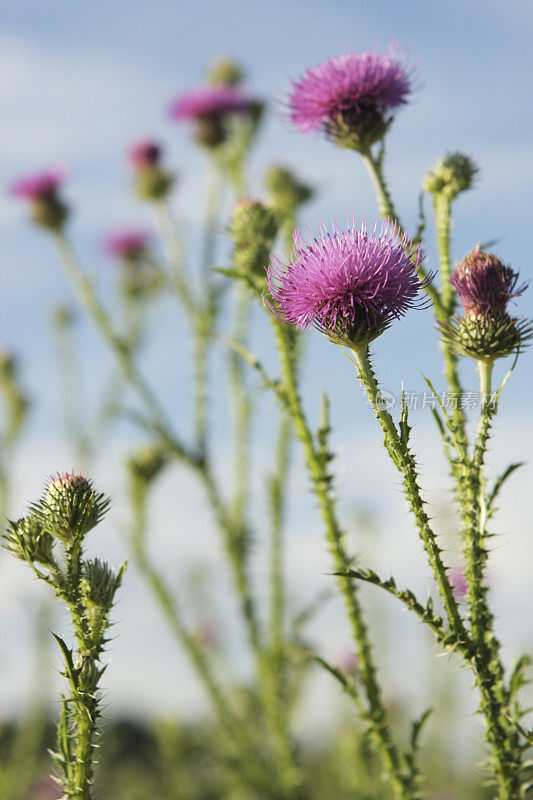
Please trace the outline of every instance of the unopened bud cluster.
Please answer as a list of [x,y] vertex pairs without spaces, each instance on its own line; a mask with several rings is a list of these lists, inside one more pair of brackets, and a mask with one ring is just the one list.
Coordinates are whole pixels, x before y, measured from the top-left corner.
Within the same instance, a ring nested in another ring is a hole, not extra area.
[[477,165],[470,157],[458,152],[448,154],[437,162],[433,168],[426,175],[423,181],[424,190],[434,195],[442,195],[451,200],[455,199],[460,193],[469,190],[474,184],[478,169]]
[[246,199],[241,201],[234,207],[229,231],[234,243],[233,258],[236,269],[263,277],[269,261],[269,255],[278,231],[279,223],[275,212],[258,200]]

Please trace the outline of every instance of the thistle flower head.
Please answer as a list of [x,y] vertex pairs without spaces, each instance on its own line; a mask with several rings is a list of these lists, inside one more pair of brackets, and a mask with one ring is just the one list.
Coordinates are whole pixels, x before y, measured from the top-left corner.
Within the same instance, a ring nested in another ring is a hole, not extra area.
[[178,97],[172,105],[170,111],[171,118],[178,121],[187,120],[195,121],[207,117],[231,114],[245,114],[249,109],[251,101],[241,90],[235,87],[226,85],[200,87],[184,93]]
[[519,274],[506,265],[495,254],[484,252],[479,245],[474,250],[455,266],[450,281],[464,307],[464,316],[441,324],[441,328],[444,339],[452,344],[459,353],[480,360],[490,361],[510,355],[528,343],[533,335],[533,328],[529,322],[510,316],[507,311],[507,304],[514,298],[522,294],[527,287],[526,283],[518,284]]
[[235,86],[225,84],[201,87],[184,93],[177,98],[170,108],[170,117],[178,121],[188,120],[195,122],[195,136],[197,143],[209,149],[213,149],[226,142],[228,137],[227,120],[236,115],[252,115],[256,113],[258,104],[243,93],[241,89]]
[[420,281],[418,272],[422,259],[421,247],[413,247],[410,237],[399,233],[395,225],[389,222],[377,223],[369,232],[364,224],[358,229],[354,221],[347,231],[340,231],[335,223],[330,234],[323,226],[317,237],[306,244],[299,229],[294,232],[294,246],[288,265],[272,254],[267,281],[274,304],[270,309],[284,321],[303,330],[313,324],[335,343],[352,347],[365,346],[382,333],[393,320],[402,316],[411,308],[420,305],[419,294],[425,283]]
[[56,193],[64,181],[65,177],[65,173],[60,170],[50,170],[40,173],[34,174],[20,178],[11,186],[11,192],[14,196],[29,200],[38,200],[43,198],[44,196]]
[[448,154],[437,162],[433,168],[425,176],[422,184],[425,191],[435,194],[444,194],[453,200],[459,193],[470,190],[480,169],[470,157],[459,152],[448,153]]
[[45,531],[67,543],[80,539],[99,523],[109,508],[110,500],[102,494],[95,491],[91,481],[81,474],[72,472],[59,473],[51,479],[43,496],[39,502],[31,507],[32,514]]
[[393,117],[394,110],[406,103],[411,90],[411,75],[413,70],[405,66],[391,54],[380,55],[370,52],[347,54],[324,62],[308,71],[293,84],[288,103],[290,120],[303,134],[320,130],[342,146],[364,151],[383,137]]
[[495,254],[484,252],[479,244],[474,250],[457,264],[450,278],[450,282],[455,289],[464,307],[465,314],[469,316],[485,316],[489,314],[500,314],[506,311],[507,305],[510,300],[522,294],[527,287],[526,283],[518,284],[519,274],[503,263]]
[[113,234],[107,237],[104,243],[104,249],[112,257],[128,262],[136,262],[146,254],[150,243],[150,235],[144,231],[132,230]]
[[156,142],[152,140],[143,140],[133,144],[128,151],[128,164],[135,170],[140,170],[153,167],[159,163],[162,151],[161,146]]
[[63,170],[50,170],[44,172],[31,175],[21,178],[11,185],[11,195],[30,201],[31,207],[31,214],[33,222],[39,226],[53,230],[59,230],[63,225],[68,215],[69,208],[58,198],[58,191],[67,176]]

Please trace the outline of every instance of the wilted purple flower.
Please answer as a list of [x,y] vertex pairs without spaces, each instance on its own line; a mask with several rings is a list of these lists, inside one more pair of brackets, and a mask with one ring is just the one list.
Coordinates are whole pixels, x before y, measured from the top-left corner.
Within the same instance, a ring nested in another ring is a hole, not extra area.
[[196,120],[208,117],[230,114],[243,114],[248,112],[252,101],[240,90],[233,86],[221,85],[200,87],[181,94],[172,105],[170,111],[170,116],[178,121],[185,120]]
[[466,596],[468,589],[468,584],[463,571],[459,569],[450,571],[449,578],[454,597],[457,601],[462,600]]
[[161,147],[157,142],[150,140],[143,140],[132,145],[128,152],[128,161],[131,167],[135,170],[140,170],[156,166],[159,162],[161,155]]
[[11,187],[11,193],[15,196],[34,201],[43,199],[43,197],[55,194],[65,179],[66,175],[65,171],[57,169],[31,175],[18,179]]
[[150,240],[150,235],[143,231],[127,231],[110,235],[104,242],[104,248],[108,254],[116,258],[133,261],[145,254],[148,248]]
[[277,307],[272,308],[273,312],[286,322],[302,329],[313,324],[330,338],[333,342],[351,347],[357,347],[367,344],[382,333],[394,319],[403,316],[409,308],[419,305],[418,296],[426,281],[420,282],[418,270],[423,258],[420,246],[414,247],[410,238],[399,233],[396,225],[389,222],[377,223],[369,233],[365,224],[358,230],[354,221],[346,232],[340,231],[335,223],[331,234],[322,226],[317,237],[306,245],[299,230],[294,232],[294,247],[288,265],[272,254],[267,276],[268,287]]
[[407,68],[390,54],[381,55],[369,52],[348,54],[326,61],[304,73],[299,80],[294,82],[288,101],[290,120],[303,133],[322,130],[340,145],[364,151],[382,137],[392,119],[392,111],[406,102],[411,89],[411,79],[412,69]]
[[508,302],[513,298],[519,296],[527,287],[526,283],[517,286],[519,274],[503,263],[495,254],[487,253],[479,245],[461,261],[457,263],[449,281],[455,289],[464,307],[466,316],[474,316],[499,315],[505,313]]

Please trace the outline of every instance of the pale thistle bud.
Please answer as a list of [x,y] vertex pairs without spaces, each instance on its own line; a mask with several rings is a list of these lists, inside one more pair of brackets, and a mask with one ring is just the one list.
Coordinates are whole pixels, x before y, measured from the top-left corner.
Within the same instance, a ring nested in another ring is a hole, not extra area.
[[479,168],[470,157],[458,152],[446,154],[443,159],[439,159],[435,166],[425,176],[422,185],[425,191],[435,195],[442,195],[447,197],[451,200],[455,199],[457,195],[472,188]]
[[128,152],[128,162],[134,174],[134,191],[140,199],[148,201],[158,201],[164,199],[168,194],[174,182],[174,176],[163,168],[160,164],[162,149],[158,143],[151,140],[146,140],[135,143]]
[[269,254],[278,231],[279,223],[275,213],[261,202],[253,199],[244,199],[234,207],[229,231],[234,243],[233,257],[235,265],[238,269],[264,277],[265,271],[269,261]]
[[91,655],[84,653],[81,659],[81,663],[77,668],[77,680],[79,690],[86,693],[91,694],[96,690],[102,671],[97,665],[97,663]]
[[87,608],[96,607],[109,611],[113,603],[114,595],[121,582],[123,571],[121,570],[117,573],[105,562],[98,559],[83,562],[82,569],[82,575],[80,587],[84,604]]
[[51,480],[42,499],[31,509],[39,522],[45,530],[68,544],[77,539],[81,538],[99,523],[109,508],[110,500],[101,493],[95,492],[91,481],[80,474],[66,472],[58,475]]

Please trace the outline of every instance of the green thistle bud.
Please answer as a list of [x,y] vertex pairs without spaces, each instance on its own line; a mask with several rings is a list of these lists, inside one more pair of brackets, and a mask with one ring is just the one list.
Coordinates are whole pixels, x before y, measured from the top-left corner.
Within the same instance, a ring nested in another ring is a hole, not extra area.
[[141,200],[150,201],[157,201],[165,198],[168,194],[174,184],[175,178],[172,174],[164,170],[158,166],[140,169],[135,177],[134,186],[134,190],[136,194]]
[[43,529],[38,520],[31,515],[14,522],[10,520],[8,531],[5,537],[5,547],[19,559],[45,565],[50,565],[54,563],[53,551],[54,539],[52,535]]
[[77,677],[79,690],[90,694],[96,690],[102,671],[98,666],[94,658],[87,654],[82,655],[81,663],[77,667]]
[[279,222],[275,213],[269,208],[259,201],[251,199],[246,199],[241,201],[234,207],[229,231],[234,243],[233,257],[235,265],[238,269],[264,277],[264,272],[269,260],[269,255],[279,227]]
[[94,608],[99,608],[109,612],[112,606],[114,595],[119,586],[122,579],[123,571],[122,569],[117,573],[105,562],[98,559],[83,562],[82,569],[82,576],[80,586],[83,602],[87,609]]
[[44,529],[66,543],[81,538],[99,523],[109,508],[110,500],[100,493],[96,493],[91,482],[81,474],[63,473],[52,479],[43,497],[36,505],[32,507],[32,511]]
[[244,70],[238,63],[227,57],[221,57],[214,61],[207,75],[207,79],[210,84],[215,85],[236,86],[243,82],[246,76]]
[[298,180],[292,171],[282,166],[275,165],[268,169],[264,177],[264,183],[271,197],[273,206],[277,209],[284,215],[293,215],[299,207],[301,205],[311,199],[314,193],[312,187]]
[[140,448],[132,455],[128,461],[128,468],[133,479],[148,483],[155,479],[168,462],[168,456],[164,449],[159,445],[151,446],[147,445]]
[[455,199],[457,195],[472,188],[474,181],[479,169],[471,158],[458,152],[447,154],[444,159],[440,159],[433,168],[424,177],[422,185],[424,190],[435,195],[441,194],[446,196],[451,200]]
[[504,313],[496,315],[476,316],[469,315],[441,324],[443,338],[450,343],[459,354],[482,361],[491,361],[508,356],[525,346],[533,336],[533,326],[528,322]]

